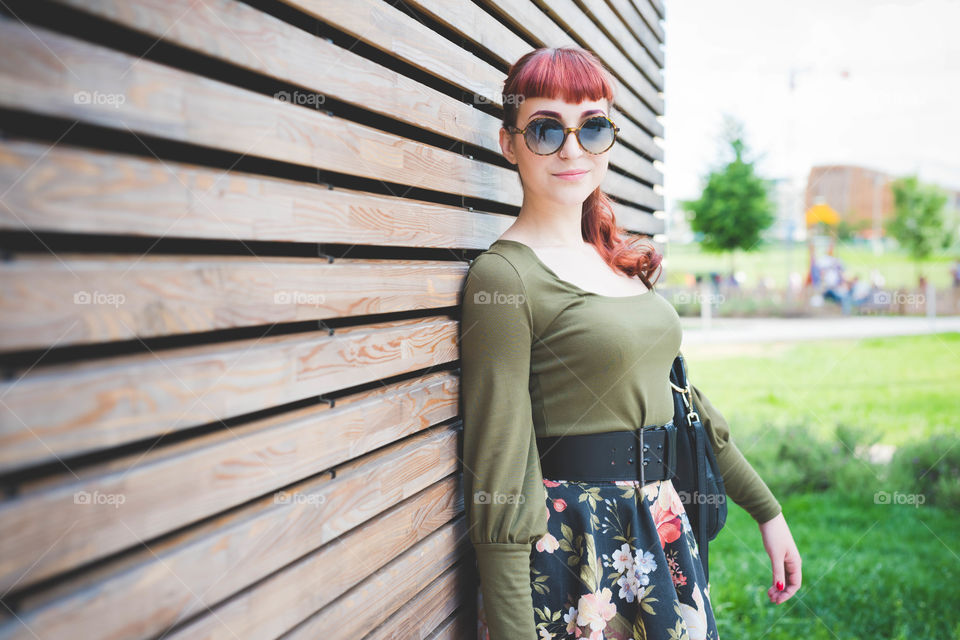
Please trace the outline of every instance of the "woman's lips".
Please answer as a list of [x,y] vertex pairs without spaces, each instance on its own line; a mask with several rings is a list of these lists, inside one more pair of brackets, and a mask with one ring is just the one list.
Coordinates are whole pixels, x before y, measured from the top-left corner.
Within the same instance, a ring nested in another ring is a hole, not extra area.
[[573,181],[577,180],[586,175],[587,171],[580,171],[572,173],[568,172],[553,174],[556,177],[565,180],[569,181]]

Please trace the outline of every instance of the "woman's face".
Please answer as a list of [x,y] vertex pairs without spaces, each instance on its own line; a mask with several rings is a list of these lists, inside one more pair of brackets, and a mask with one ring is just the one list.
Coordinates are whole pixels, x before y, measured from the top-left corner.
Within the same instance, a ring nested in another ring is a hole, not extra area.
[[[561,206],[579,206],[601,183],[606,173],[609,161],[609,150],[596,156],[584,150],[573,133],[568,134],[561,149],[554,154],[543,156],[535,154],[527,147],[522,134],[513,134],[500,127],[500,142],[504,157],[510,162],[517,165],[522,181],[525,201],[532,198],[539,202],[552,203]],[[609,117],[607,99],[570,103],[558,99],[538,98],[529,98],[520,102],[516,125],[521,130],[534,118],[546,115],[560,120],[565,127],[577,127],[591,115],[601,114]],[[560,174],[579,171],[577,175],[560,176]]]

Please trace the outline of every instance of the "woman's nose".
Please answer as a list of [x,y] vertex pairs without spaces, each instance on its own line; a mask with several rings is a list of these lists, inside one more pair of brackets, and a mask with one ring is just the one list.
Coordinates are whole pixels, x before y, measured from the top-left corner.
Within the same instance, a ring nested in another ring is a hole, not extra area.
[[576,136],[575,132],[568,132],[564,140],[564,142],[559,153],[561,157],[566,158],[582,156],[583,151]]

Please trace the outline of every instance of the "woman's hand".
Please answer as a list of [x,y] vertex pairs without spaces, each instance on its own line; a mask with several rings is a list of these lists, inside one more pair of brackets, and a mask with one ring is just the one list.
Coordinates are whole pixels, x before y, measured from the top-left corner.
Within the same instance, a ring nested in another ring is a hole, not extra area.
[[801,558],[789,528],[782,512],[770,520],[759,525],[762,536],[764,546],[771,560],[773,577],[773,584],[768,591],[768,596],[773,604],[780,604],[791,598],[801,585]]

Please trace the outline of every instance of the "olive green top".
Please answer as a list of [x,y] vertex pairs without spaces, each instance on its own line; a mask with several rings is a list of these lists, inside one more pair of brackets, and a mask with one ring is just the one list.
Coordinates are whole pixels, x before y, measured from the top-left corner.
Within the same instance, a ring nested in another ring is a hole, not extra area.
[[[469,536],[475,550],[490,640],[536,640],[530,576],[531,546],[547,532],[548,511],[535,437],[590,433],[663,424],[673,418],[674,406],[668,373],[681,345],[682,332],[678,314],[665,298],[655,291],[626,296],[607,296],[591,292],[559,278],[526,243],[500,238],[471,262],[462,295],[460,334],[464,496]],[[693,383],[697,374],[687,363],[694,403],[714,449],[728,496],[762,524],[781,512],[781,505],[732,440],[726,421]]]

